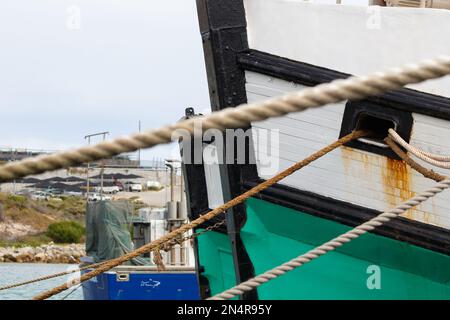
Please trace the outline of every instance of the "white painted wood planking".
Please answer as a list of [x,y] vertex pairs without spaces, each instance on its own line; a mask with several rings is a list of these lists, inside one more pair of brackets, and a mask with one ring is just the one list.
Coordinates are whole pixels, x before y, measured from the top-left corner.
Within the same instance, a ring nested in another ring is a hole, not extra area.
[[219,159],[217,155],[217,147],[213,144],[204,145],[203,152],[204,166],[206,186],[207,192],[208,202],[209,208],[213,209],[218,207],[224,204],[224,199],[222,187],[221,182],[221,176],[219,166]]
[[[359,150],[346,148],[336,150],[284,180],[280,183],[365,207],[382,211],[390,208],[413,195],[432,186],[434,182],[425,178],[399,161],[390,160],[385,157]],[[344,103],[327,106],[326,111],[322,108],[313,109],[287,117],[275,118],[252,124],[256,128],[280,130],[280,140],[277,149],[279,157],[271,160],[279,162],[279,170],[284,169],[337,139],[339,135],[344,108]],[[450,140],[442,138],[450,135],[450,125],[448,121],[413,113],[414,127],[411,142],[421,146],[436,145],[431,151],[450,151]],[[265,75],[247,71],[246,74],[249,103],[260,101],[272,96],[286,93],[300,88],[293,88],[292,83],[279,79],[269,78]],[[405,214],[407,218],[443,227],[450,228],[450,198],[444,193]],[[328,119],[326,129],[322,124],[323,114],[330,112],[335,115],[334,120]],[[262,154],[257,148],[257,157],[271,157],[267,154]],[[260,166],[257,162],[260,177],[267,178],[271,176],[261,174]],[[448,170],[435,170],[448,175]],[[258,87],[258,95],[253,89]],[[434,120],[437,126],[432,126]],[[265,142],[259,137],[259,142]],[[276,89],[271,88],[275,83]]]
[[[450,38],[450,10],[410,8],[374,7],[335,5],[326,5],[306,2],[302,0],[266,0],[262,1],[244,0],[246,14],[248,39],[250,48],[274,54],[283,57],[312,64],[355,75],[364,75],[404,65],[406,63],[414,63],[437,56],[450,53],[450,42],[444,40]],[[410,86],[418,90],[450,97],[450,76],[443,79],[430,81]]]

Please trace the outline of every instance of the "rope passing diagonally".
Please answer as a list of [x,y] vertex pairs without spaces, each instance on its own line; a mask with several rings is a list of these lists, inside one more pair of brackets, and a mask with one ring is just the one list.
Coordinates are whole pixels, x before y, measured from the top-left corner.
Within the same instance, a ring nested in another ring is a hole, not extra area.
[[112,157],[119,154],[152,147],[172,141],[172,134],[180,130],[185,130],[195,138],[203,134],[195,129],[199,124],[203,130],[212,129],[231,129],[247,127],[251,123],[285,115],[290,113],[303,111],[309,108],[313,108],[348,100],[357,100],[381,94],[386,91],[398,89],[406,85],[438,78],[450,74],[450,55],[445,56],[385,72],[376,73],[363,77],[352,77],[344,80],[340,79],[277,98],[267,100],[260,103],[243,105],[233,108],[229,108],[201,117],[189,119],[142,133],[72,150],[30,158],[0,166],[0,183],[15,180],[26,176],[69,167]]
[[446,169],[450,169],[450,156],[439,155],[431,153],[426,152],[409,144],[396,132],[392,129],[389,129],[389,137],[394,141],[400,145],[412,154],[422,160],[434,166],[440,167]]
[[408,210],[435,196],[450,187],[450,178],[439,174],[422,166],[416,162],[400,149],[391,138],[392,134],[384,140],[393,151],[404,161],[415,170],[427,178],[440,182],[432,188],[415,196],[399,205],[395,208],[381,214],[345,233],[313,249],[302,255],[246,281],[210,298],[210,300],[221,300],[230,299],[236,296],[255,289],[263,284],[299,267],[349,242],[397,217]]
[[47,280],[62,276],[67,275],[89,269],[95,268],[103,264],[105,262],[101,262],[101,263],[90,264],[90,265],[82,267],[78,269],[75,269],[56,273],[45,276],[40,277],[25,281],[8,285],[5,285],[0,287],[0,291],[11,289],[30,284]]
[[[257,194],[318,159],[339,147],[351,141],[368,135],[368,131],[355,131],[348,135],[341,138],[333,143],[314,153],[308,157],[296,163],[290,167],[271,178],[254,187],[224,204],[171,232],[166,235],[131,252],[115,259],[108,261],[89,272],[82,275],[79,280],[83,282],[92,278],[140,255],[162,247],[166,242],[170,241],[192,229],[215,217],[226,213],[227,210],[237,205],[242,203],[249,198]],[[74,284],[65,283],[59,286],[42,293],[34,297],[33,300],[43,300],[57,294],[70,288]]]
[[[0,287],[0,291],[11,289],[22,286],[43,281],[82,271],[89,269],[94,269],[99,266],[109,261],[110,260],[102,261],[102,262],[86,265],[80,268],[52,274],[12,284],[6,285]],[[195,232],[191,234],[181,238],[175,238],[165,243],[162,249],[165,251],[169,250],[173,245],[179,245],[184,242],[199,236],[212,230],[215,230],[226,223],[226,219],[222,219],[222,220],[214,224],[209,226],[201,231]]]
[[265,283],[274,279],[307,263],[324,255],[372,230],[397,217],[401,214],[425,201],[450,187],[450,178],[442,181],[430,189],[417,195],[401,204],[393,209],[383,213],[345,233],[285,263],[231,288],[210,298],[210,300],[221,300],[230,299],[236,296],[255,289]]
[[444,180],[448,178],[447,177],[424,167],[419,164],[411,158],[404,152],[402,151],[400,147],[396,145],[394,141],[389,137],[388,137],[384,140],[388,146],[405,162],[412,168],[424,176],[435,181],[439,182]]

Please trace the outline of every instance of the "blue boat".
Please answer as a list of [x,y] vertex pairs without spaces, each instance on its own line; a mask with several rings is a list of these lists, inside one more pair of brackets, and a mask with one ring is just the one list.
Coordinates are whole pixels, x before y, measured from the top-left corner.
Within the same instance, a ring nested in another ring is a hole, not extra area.
[[[120,266],[89,280],[83,283],[83,294],[85,300],[199,300],[200,296],[197,278],[194,268],[190,267],[167,266],[165,271],[158,271],[155,266]],[[88,272],[92,270],[88,269],[83,272]]]
[[[189,240],[179,245],[175,245],[167,252],[161,252],[160,261],[156,266],[153,253],[148,253],[131,260],[125,265],[118,266],[89,280],[82,283],[84,300],[200,300],[200,291],[193,256],[193,251]],[[116,201],[104,200],[88,204],[86,218],[86,250],[87,256],[82,258],[81,268],[87,266],[119,257],[160,237],[186,220],[174,214],[167,218],[167,210],[153,210],[149,212],[142,211],[138,216],[132,214],[132,209],[128,201]],[[88,273],[94,269],[84,269],[82,273]]]

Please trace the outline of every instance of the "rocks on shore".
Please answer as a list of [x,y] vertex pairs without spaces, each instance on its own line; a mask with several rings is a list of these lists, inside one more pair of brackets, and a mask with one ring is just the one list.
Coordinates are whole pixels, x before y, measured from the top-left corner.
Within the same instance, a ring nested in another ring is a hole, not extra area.
[[79,263],[82,256],[85,256],[85,245],[83,244],[57,245],[50,243],[36,247],[30,247],[16,248],[14,247],[0,248],[0,262],[30,263],[32,262],[43,263]]
[[11,240],[19,238],[25,236],[29,235],[34,234],[38,231],[33,228],[33,227],[24,224],[9,221],[5,222],[0,222],[0,238],[3,240]]

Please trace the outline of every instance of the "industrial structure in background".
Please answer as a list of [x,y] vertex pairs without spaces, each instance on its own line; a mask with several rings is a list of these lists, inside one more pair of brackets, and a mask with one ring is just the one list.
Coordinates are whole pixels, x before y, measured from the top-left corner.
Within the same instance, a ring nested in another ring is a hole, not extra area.
[[[104,142],[108,134],[109,136],[109,132],[98,132],[100,133],[89,134],[84,137],[85,140],[87,140],[89,146],[91,142],[91,138],[99,136],[102,136]],[[104,171],[104,166],[105,164],[103,159],[101,162],[100,160],[101,171],[100,176],[100,200],[103,196],[103,191],[104,181],[103,177]],[[86,176],[86,183],[87,181],[86,190],[86,198],[89,199],[90,187],[89,185],[90,181],[89,172],[90,164],[88,161],[87,165]]]
[[[176,178],[176,171],[181,168],[181,162],[178,160],[166,160],[166,164],[170,171],[170,200],[167,204],[167,230],[170,232],[178,228],[187,221],[187,211],[185,194],[183,186],[183,180],[182,171],[180,170],[181,175],[180,180],[180,201],[175,201],[175,189],[174,189]],[[179,260],[183,264],[185,264],[186,258],[184,244],[184,242],[179,249],[180,255]],[[169,262],[173,265],[176,259],[176,250],[173,248],[169,251],[170,255]]]
[[[6,147],[0,147],[0,163],[4,163],[12,161],[19,161],[24,159],[41,155],[54,153],[60,150],[53,150],[31,149],[26,148]],[[133,153],[128,154],[124,154],[116,156],[111,159],[104,160],[104,167],[120,167],[137,168],[141,166],[138,157]],[[89,165],[92,167],[97,167],[101,164],[96,162]],[[160,159],[159,162],[163,162]]]
[[[82,258],[83,266],[112,259],[148,244],[178,228],[187,222],[187,214],[186,201],[183,183],[183,177],[178,175],[181,170],[181,164],[179,160],[165,160],[165,164],[169,172],[167,177],[169,182],[170,196],[164,207],[144,207],[134,213],[130,202],[103,200],[89,203],[87,213],[87,256]],[[146,253],[130,261],[130,265],[118,266],[96,277],[96,281],[87,281],[82,284],[84,299],[89,300],[125,300],[132,299],[149,300],[172,299],[199,299],[199,288],[195,272],[195,261],[191,244],[188,238],[180,241],[173,245],[160,251]],[[180,197],[178,198],[174,187],[179,186]]]

